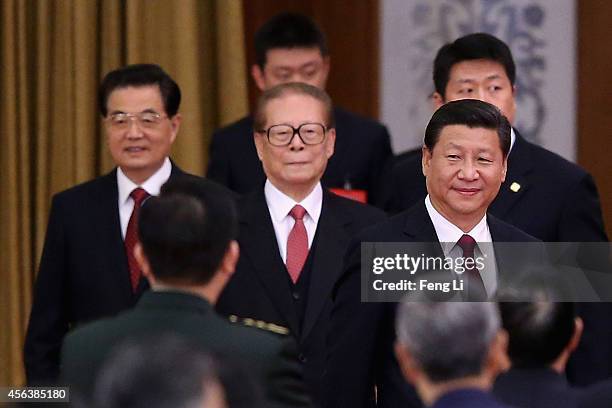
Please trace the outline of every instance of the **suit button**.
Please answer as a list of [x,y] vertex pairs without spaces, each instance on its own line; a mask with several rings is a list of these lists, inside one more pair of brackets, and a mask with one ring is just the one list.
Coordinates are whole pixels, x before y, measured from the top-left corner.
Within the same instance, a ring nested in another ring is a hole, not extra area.
[[298,356],[299,361],[302,363],[306,363],[307,361],[307,359],[305,355],[301,353]]
[[292,295],[294,299],[294,300],[298,301],[300,298],[300,294],[297,292],[293,292]]

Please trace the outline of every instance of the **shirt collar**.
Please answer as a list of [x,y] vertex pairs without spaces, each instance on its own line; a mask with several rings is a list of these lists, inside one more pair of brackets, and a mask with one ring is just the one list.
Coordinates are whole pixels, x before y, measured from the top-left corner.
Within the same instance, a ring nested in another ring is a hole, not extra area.
[[511,135],[510,133],[511,139],[510,148],[508,152],[509,155],[515,143],[516,139],[516,135],[513,127],[511,127]]
[[166,157],[161,167],[150,177],[140,185],[135,184],[134,182],[127,177],[120,167],[117,168],[117,178],[119,198],[119,203],[126,203],[132,191],[137,187],[141,187],[151,195],[155,196],[159,195],[161,187],[169,178],[172,170],[172,166],[168,157]]
[[[425,205],[429,216],[434,226],[435,231],[440,243],[442,243],[444,253],[448,254],[452,249],[460,238],[465,234],[462,230],[448,220],[434,208],[428,194],[425,199]],[[490,234],[488,231],[487,217],[486,213],[483,217],[467,234],[473,237],[477,243],[482,242],[491,242]],[[443,245],[447,243],[450,245]]]
[[288,216],[290,211],[297,204],[301,205],[306,211],[308,216],[317,224],[321,212],[322,204],[322,198],[323,194],[320,181],[315,187],[301,202],[297,202],[285,194],[272,184],[269,179],[265,182],[264,190],[265,198],[272,217],[276,223],[282,222],[284,218]]

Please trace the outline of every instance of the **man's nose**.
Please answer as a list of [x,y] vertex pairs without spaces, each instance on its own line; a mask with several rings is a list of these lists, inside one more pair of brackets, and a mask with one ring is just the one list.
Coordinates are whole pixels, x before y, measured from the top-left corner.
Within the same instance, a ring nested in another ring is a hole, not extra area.
[[129,138],[139,138],[143,136],[142,128],[141,127],[137,118],[133,117],[131,117],[127,120],[129,120],[127,134]]
[[465,180],[473,180],[478,179],[479,175],[478,170],[472,160],[465,160],[460,170],[459,174],[459,178]]
[[291,140],[290,145],[289,145],[291,150],[302,150],[306,147],[299,135],[298,131],[296,130],[295,130]]

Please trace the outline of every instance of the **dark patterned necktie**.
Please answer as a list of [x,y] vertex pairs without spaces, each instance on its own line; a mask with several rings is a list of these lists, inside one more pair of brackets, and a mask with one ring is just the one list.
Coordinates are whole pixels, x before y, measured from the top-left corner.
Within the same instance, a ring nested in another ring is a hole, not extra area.
[[124,241],[130,274],[130,280],[133,292],[136,293],[142,273],[138,264],[134,256],[134,248],[138,240],[138,215],[143,201],[150,195],[143,189],[139,187],[132,191],[130,195],[134,201],[134,205],[132,213],[129,220]]
[[476,242],[473,237],[465,233],[456,244],[462,249],[464,261],[469,258],[471,258],[471,268],[466,268],[465,272],[468,279],[467,285],[468,293],[468,301],[485,301],[487,298],[485,287],[479,272],[475,265],[474,252]]

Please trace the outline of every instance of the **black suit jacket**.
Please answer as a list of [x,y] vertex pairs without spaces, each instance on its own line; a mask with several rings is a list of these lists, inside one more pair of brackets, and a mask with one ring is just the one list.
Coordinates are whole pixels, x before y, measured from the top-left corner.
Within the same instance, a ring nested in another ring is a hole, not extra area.
[[324,190],[322,208],[313,245],[312,266],[305,313],[301,328],[287,277],[288,273],[280,255],[276,238],[263,189],[243,198],[239,205],[240,213],[240,240],[241,256],[234,275],[226,287],[217,304],[217,310],[224,314],[257,319],[287,327],[298,342],[300,359],[304,364],[305,378],[316,400],[321,400],[321,378],[324,370],[326,354],[326,339],[331,308],[331,291],[342,270],[343,255],[351,237],[363,228],[383,219],[385,214],[379,210],[335,195]]
[[474,388],[470,388],[468,389],[459,389],[448,392],[440,397],[430,408],[511,408],[496,400],[490,393]]
[[[375,121],[361,117],[339,108],[335,108],[334,113],[336,124],[336,136],[335,151],[329,162],[321,181],[324,186],[330,188],[348,188],[367,190],[369,203],[376,203],[379,192],[380,180],[386,161],[392,157],[390,138],[386,127]],[[265,180],[265,176],[257,154],[253,139],[253,118],[248,116],[214,133],[210,149],[207,177],[241,194],[246,194],[262,187]]]
[[[432,222],[428,214],[423,200],[407,210],[383,222],[365,230],[352,240],[345,261],[345,271],[334,290],[334,306],[332,311],[329,340],[330,354],[328,368],[326,400],[328,408],[361,407],[420,407],[421,403],[413,389],[405,383],[393,354],[393,343],[395,339],[394,323],[396,303],[360,303],[361,285],[361,271],[360,242],[432,242],[432,252],[439,255],[443,254]],[[535,238],[488,214],[487,219],[493,242],[538,242]],[[498,269],[511,264],[512,260],[507,259],[495,249]],[[376,384],[378,405],[374,401],[374,388]]]
[[493,392],[496,397],[507,404],[518,407],[531,408],[574,408],[578,407],[579,400],[582,394],[582,390],[570,387],[565,377],[562,376],[550,369],[545,368],[539,369],[517,369],[513,368],[507,372],[499,375],[494,384]]
[[292,339],[253,328],[232,324],[216,314],[210,304],[202,298],[183,292],[149,292],[143,295],[136,307],[113,318],[104,319],[79,328],[68,334],[62,348],[62,379],[72,387],[71,392],[78,393],[87,401],[91,396],[96,376],[105,360],[116,347],[128,339],[139,341],[152,341],[167,333],[183,337],[194,346],[220,356],[221,360],[228,359],[233,364],[239,363],[264,390],[270,405],[276,407],[306,407],[311,405],[305,389],[295,351],[295,344]]
[[[597,190],[591,175],[578,166],[543,148],[525,140],[515,130],[516,140],[508,159],[508,169],[506,180],[501,186],[499,194],[489,208],[490,213],[545,242],[594,242],[607,241]],[[579,303],[578,312],[585,322],[584,338],[577,351],[573,354],[567,372],[573,383],[584,385],[612,376],[612,303]],[[386,178],[384,208],[391,212],[401,211],[425,197],[427,193],[421,166],[421,155],[419,150],[413,150],[392,165],[391,175]],[[521,185],[517,192],[511,190],[514,183]]]
[[[548,368],[539,368],[521,369],[513,368],[497,377],[493,389],[493,394],[501,401],[509,405],[521,408],[573,408],[582,407],[595,408],[612,407],[612,385],[610,381],[603,382],[591,387],[578,388],[570,386],[565,377]],[[607,393],[607,400],[601,397]]]
[[[115,314],[134,305],[143,290],[149,286],[143,278],[136,296],[132,293],[126,254],[120,226],[116,169],[107,174],[59,193],[53,197],[43,252],[35,285],[33,303],[25,343],[24,358],[28,383],[52,383],[58,378],[59,354],[62,339],[69,329],[81,323]],[[173,165],[170,178],[187,177],[186,173]]]

